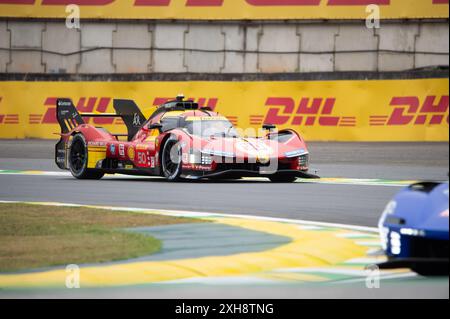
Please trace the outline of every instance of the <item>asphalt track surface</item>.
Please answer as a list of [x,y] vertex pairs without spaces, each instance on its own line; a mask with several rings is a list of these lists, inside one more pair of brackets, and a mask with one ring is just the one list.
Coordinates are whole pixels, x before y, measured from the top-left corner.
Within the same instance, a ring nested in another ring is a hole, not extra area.
[[[197,182],[170,183],[158,178],[148,178],[122,177],[97,181],[80,181],[68,176],[36,176],[0,175],[0,200],[46,201],[160,209],[215,212],[231,214],[241,214],[276,217],[376,227],[379,216],[385,205],[400,188],[395,187],[350,185],[294,184],[274,184],[265,181]],[[317,170],[320,177],[377,178],[395,180],[448,180],[449,152],[447,143],[311,143],[309,146],[312,158],[311,167]],[[53,161],[54,141],[30,140],[26,141],[4,140],[0,142],[0,169],[59,171]]]
[[[170,183],[158,178],[121,177],[96,181],[78,181],[69,176],[52,176],[0,175],[0,200],[11,201],[44,201],[175,210],[199,211],[276,217],[375,227],[385,205],[400,188],[393,186],[374,186],[323,184],[273,184],[265,181],[195,182]],[[393,180],[448,180],[449,160],[449,143],[310,143],[311,166],[321,177],[374,178]],[[237,298],[291,297],[300,298],[337,298],[382,297],[386,298],[409,297],[448,297],[448,278],[423,281],[419,279],[410,280],[405,284],[397,282],[381,293],[350,287],[344,290],[340,287],[324,289],[320,287],[271,287],[267,290],[256,288],[237,289],[229,287],[199,289],[195,286],[170,289],[163,287],[150,291],[138,287],[127,289],[127,296],[132,298],[149,297],[163,298],[184,296],[194,298],[231,296]],[[59,171],[53,161],[54,141],[28,140],[24,141],[0,140],[0,170],[28,170]],[[99,290],[78,296],[64,292],[40,292],[39,296],[86,297],[123,297],[123,290]],[[10,297],[22,297],[13,293]]]

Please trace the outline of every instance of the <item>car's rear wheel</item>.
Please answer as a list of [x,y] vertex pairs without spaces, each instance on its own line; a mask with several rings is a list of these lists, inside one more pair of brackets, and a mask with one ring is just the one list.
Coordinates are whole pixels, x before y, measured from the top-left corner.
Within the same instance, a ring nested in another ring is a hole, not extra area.
[[269,179],[274,183],[291,183],[295,182],[297,178],[296,176],[288,175],[278,175],[276,174],[269,177]]
[[180,145],[178,144],[178,140],[174,137],[170,137],[164,145],[161,158],[162,172],[163,176],[169,181],[179,181],[182,170],[182,154]]
[[100,171],[87,168],[88,164],[88,153],[87,142],[82,134],[77,134],[73,137],[69,152],[69,169],[74,177],[78,179],[101,179],[104,175],[104,173]]

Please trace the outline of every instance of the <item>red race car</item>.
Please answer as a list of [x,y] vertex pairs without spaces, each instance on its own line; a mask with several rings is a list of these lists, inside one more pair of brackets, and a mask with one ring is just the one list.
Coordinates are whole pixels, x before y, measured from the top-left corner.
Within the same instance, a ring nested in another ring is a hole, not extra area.
[[[100,179],[106,174],[116,174],[161,176],[169,180],[215,178],[238,179],[244,177],[264,176],[275,182],[294,182],[297,177],[306,178],[319,178],[309,172],[309,153],[305,142],[301,136],[292,130],[284,130],[277,132],[275,127],[267,124],[263,126],[263,138],[242,138],[227,118],[218,114],[191,101],[186,101],[182,95],[160,106],[147,120],[132,100],[114,100],[115,114],[79,114],[70,99],[58,99],[56,111],[61,130],[61,138],[55,147],[55,161],[59,168],[70,170],[74,177],[80,179]],[[113,134],[102,128],[88,124],[82,119],[89,117],[120,117],[128,129],[128,134]]]

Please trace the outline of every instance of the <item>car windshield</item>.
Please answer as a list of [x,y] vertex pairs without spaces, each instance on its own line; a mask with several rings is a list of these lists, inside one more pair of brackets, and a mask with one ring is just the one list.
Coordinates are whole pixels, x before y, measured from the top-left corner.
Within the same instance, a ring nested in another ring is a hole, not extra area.
[[215,119],[209,118],[202,120],[201,118],[197,118],[192,120],[188,119],[186,120],[186,124],[185,126],[189,133],[193,135],[205,137],[217,136],[224,137],[238,137],[237,133],[231,122],[227,120],[223,119]]

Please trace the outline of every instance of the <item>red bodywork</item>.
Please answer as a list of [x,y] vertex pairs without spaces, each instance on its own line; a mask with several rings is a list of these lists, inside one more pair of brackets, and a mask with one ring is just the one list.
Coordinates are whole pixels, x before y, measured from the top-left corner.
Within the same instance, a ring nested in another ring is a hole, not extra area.
[[[78,133],[83,135],[87,143],[90,169],[102,170],[106,173],[121,173],[133,175],[162,175],[161,152],[168,138],[176,139],[181,150],[182,166],[181,177],[190,179],[222,177],[238,178],[248,176],[269,176],[275,174],[287,174],[298,177],[316,177],[307,173],[309,166],[309,155],[306,143],[300,135],[291,129],[278,132],[267,132],[262,138],[246,138],[234,136],[200,136],[193,134],[184,126],[164,128],[165,121],[170,119],[175,122],[184,123],[191,121],[215,120],[225,123],[226,119],[217,113],[204,109],[200,110],[177,110],[157,111],[151,118],[141,125],[136,134],[128,141],[101,128],[97,128],[88,124],[77,125],[68,132],[62,134],[62,141],[65,146],[65,165],[61,165],[62,159],[60,155],[58,167],[68,168],[67,160],[71,137]],[[154,127],[161,123],[163,127]]]

